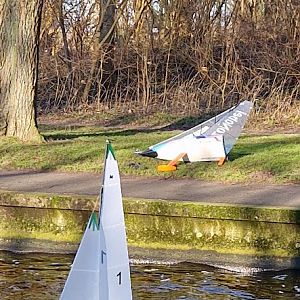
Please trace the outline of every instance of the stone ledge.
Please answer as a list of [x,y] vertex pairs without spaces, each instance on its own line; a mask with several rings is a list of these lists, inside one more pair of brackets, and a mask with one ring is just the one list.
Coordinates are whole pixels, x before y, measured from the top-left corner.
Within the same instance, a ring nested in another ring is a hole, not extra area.
[[[140,255],[146,258],[157,257],[163,257],[168,259],[185,260],[197,262],[224,265],[228,263],[226,257],[231,257],[230,265],[246,264],[248,260],[252,268],[263,266],[269,261],[269,268],[273,263],[275,268],[282,266],[297,267],[300,254],[300,239],[299,210],[283,208],[249,207],[244,206],[200,203],[173,201],[124,198],[124,204],[126,228],[129,248],[134,249],[133,256]],[[1,192],[0,197],[0,249],[19,251],[28,251],[57,252],[74,251],[80,240],[91,210],[97,202],[96,197],[69,195],[32,194]]]
[[[222,204],[209,204],[200,202],[178,201],[150,199],[124,198],[124,211],[128,214],[135,214],[177,217],[200,218],[228,220],[279,223],[300,224],[300,209],[294,208],[276,207],[250,206]],[[0,206],[10,206],[34,208],[56,209],[86,211],[92,211],[95,207],[98,211],[98,197],[73,195],[63,195],[40,193],[20,193],[4,191],[0,191]]]

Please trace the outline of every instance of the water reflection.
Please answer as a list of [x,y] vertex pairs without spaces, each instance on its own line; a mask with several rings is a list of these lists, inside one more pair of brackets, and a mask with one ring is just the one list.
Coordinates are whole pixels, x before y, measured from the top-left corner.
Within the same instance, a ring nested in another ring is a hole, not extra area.
[[[265,272],[247,275],[201,265],[185,263],[167,265],[146,264],[134,264],[131,268],[134,299],[186,299],[190,300],[201,299],[261,299],[300,299],[300,273],[295,271]],[[0,257],[0,299],[19,300],[28,299],[33,300],[40,299],[47,300],[58,299],[68,273],[73,256],[67,255],[23,254],[25,255],[1,252]]]

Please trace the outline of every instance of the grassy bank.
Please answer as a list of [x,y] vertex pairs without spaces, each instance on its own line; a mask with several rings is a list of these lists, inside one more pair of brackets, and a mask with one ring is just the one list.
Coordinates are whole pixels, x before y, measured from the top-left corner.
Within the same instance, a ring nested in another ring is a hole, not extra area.
[[[143,150],[151,145],[174,135],[180,131],[154,130],[105,129],[94,127],[83,127],[60,130],[48,128],[41,130],[47,141],[43,145],[29,144],[22,144],[14,139],[0,138],[0,168],[13,169],[38,169],[77,172],[101,172],[105,139],[110,139],[116,151],[121,173],[129,175],[167,176],[156,171],[156,167],[160,162],[154,159],[139,157],[133,153],[138,149]],[[220,168],[214,163],[202,163],[182,164],[174,174],[175,177],[187,177],[226,182],[255,182],[278,183],[300,183],[300,135],[292,134],[288,135],[276,135],[264,136],[242,135],[229,155],[230,161]]]

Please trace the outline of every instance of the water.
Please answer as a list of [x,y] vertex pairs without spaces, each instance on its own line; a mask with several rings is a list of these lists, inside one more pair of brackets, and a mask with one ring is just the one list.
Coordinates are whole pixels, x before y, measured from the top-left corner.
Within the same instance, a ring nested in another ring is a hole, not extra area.
[[[300,272],[294,271],[266,272],[251,274],[244,274],[228,271],[207,266],[187,263],[158,265],[154,264],[132,264],[131,269],[133,292],[133,299],[185,299],[189,300],[202,299],[265,299],[300,299]],[[5,252],[0,252],[0,299],[19,300],[23,299],[34,300],[38,299],[47,300],[58,299],[68,273],[73,256],[69,255],[23,254],[17,254]]]

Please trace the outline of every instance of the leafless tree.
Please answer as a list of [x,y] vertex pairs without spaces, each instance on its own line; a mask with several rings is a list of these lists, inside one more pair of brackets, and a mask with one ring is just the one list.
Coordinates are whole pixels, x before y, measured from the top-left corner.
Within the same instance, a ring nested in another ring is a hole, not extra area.
[[[298,0],[266,0],[127,0],[63,0],[62,13],[55,19],[51,10],[45,10],[42,41],[42,69],[39,108],[45,111],[57,109],[77,110],[114,108],[123,111],[135,111],[141,114],[159,110],[197,114],[206,111],[226,108],[244,99],[256,101],[259,112],[265,111],[273,118],[291,113],[293,118],[299,117],[300,37],[300,8]],[[65,35],[59,28],[59,22],[50,20],[63,19],[65,26]],[[70,61],[71,69],[61,61]],[[70,55],[65,51],[68,43]],[[52,29],[51,42],[48,33]]]
[[38,49],[41,15],[43,0],[26,0],[22,1],[12,0],[0,0],[0,104],[0,135],[17,137],[26,141],[40,141],[41,137],[36,126],[36,122],[34,105],[36,97],[36,93],[38,62]]

